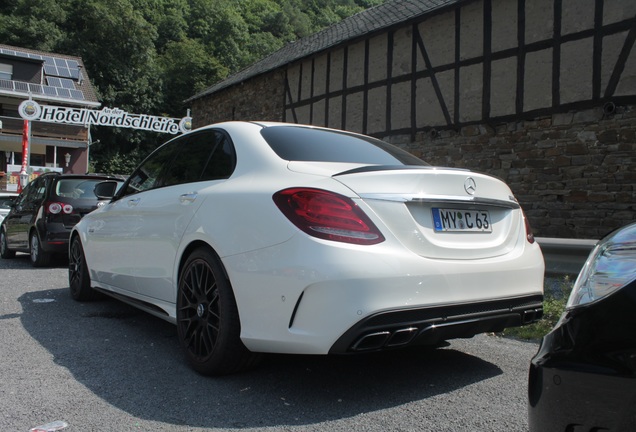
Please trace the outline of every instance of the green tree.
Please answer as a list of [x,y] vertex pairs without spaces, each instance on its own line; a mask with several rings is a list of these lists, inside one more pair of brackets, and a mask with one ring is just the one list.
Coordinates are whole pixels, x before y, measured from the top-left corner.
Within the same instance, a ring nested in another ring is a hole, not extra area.
[[158,82],[159,71],[155,46],[157,35],[156,28],[149,23],[138,10],[134,9],[130,0],[73,0],[73,6],[68,18],[67,29],[69,35],[66,46],[67,50],[81,55],[90,77],[98,89],[103,105],[125,109],[151,113],[156,105],[161,102],[160,88],[162,83]]
[[187,37],[189,25],[188,20],[190,7],[188,0],[131,0],[134,9],[140,12],[146,21],[156,28],[157,36],[155,43],[155,48],[158,53],[162,53],[165,49],[168,43],[175,41],[184,41]]
[[247,65],[246,53],[244,48],[249,40],[249,33],[247,24],[239,12],[234,0],[191,0],[190,17],[190,29],[189,36],[199,41],[208,48],[208,53],[217,58],[226,67],[233,72]]
[[101,142],[93,146],[98,153],[99,157],[92,159],[91,163],[93,172],[100,173],[126,175],[130,175],[134,169],[143,159],[146,155],[138,148],[134,148],[130,152],[124,153],[117,151],[113,151],[105,146],[100,146]]
[[[72,0],[71,9],[68,13],[66,28],[68,36],[60,52],[72,53],[81,56],[103,106],[113,108],[117,107],[129,112],[138,113],[157,114],[156,110],[163,102],[162,86],[155,45],[157,34],[155,27],[146,20],[140,10],[134,8],[131,0]],[[106,127],[98,127],[92,136],[113,151],[127,153],[141,146],[144,153],[154,145],[145,132]],[[94,151],[91,157],[99,161],[100,155],[98,151]],[[107,153],[104,158],[111,157]]]
[[170,116],[183,117],[186,113],[183,101],[194,94],[205,89],[211,82],[215,82],[226,76],[228,72],[227,68],[222,65],[219,60],[207,53],[205,46],[196,40],[192,39],[187,39],[183,41],[168,43],[159,63],[162,71],[163,91],[164,100],[163,107],[163,112]]
[[0,4],[0,41],[5,44],[46,51],[53,51],[66,36],[63,24],[66,20],[68,7],[68,0],[3,0]]

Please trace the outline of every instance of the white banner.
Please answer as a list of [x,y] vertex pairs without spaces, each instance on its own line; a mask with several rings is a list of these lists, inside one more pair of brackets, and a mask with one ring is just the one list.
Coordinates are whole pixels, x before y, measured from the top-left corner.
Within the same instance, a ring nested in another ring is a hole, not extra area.
[[19,112],[22,118],[29,120],[37,120],[45,122],[81,125],[87,127],[91,125],[130,128],[163,133],[176,134],[190,131],[192,127],[192,120],[189,116],[180,119],[129,113],[118,108],[104,108],[100,110],[81,108],[73,108],[48,105],[40,105],[32,100],[24,100],[19,107]]

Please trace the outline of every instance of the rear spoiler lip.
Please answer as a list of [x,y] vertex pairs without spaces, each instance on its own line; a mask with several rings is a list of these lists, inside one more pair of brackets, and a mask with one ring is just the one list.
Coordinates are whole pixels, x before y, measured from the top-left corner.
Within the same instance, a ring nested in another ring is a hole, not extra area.
[[369,165],[361,167],[352,169],[335,174],[331,177],[345,175],[363,173],[367,172],[382,171],[390,171],[413,170],[425,170],[429,171],[433,170],[450,170],[455,171],[472,172],[468,169],[462,168],[453,168],[429,166],[409,165]]

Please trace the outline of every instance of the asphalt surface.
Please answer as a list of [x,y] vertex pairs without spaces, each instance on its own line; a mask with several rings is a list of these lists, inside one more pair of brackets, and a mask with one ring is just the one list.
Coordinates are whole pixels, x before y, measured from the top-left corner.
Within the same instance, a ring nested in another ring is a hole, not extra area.
[[518,341],[493,335],[481,335],[469,340],[452,340],[449,346],[433,350],[403,351],[363,356],[341,357],[269,355],[255,371],[219,378],[204,378],[187,367],[178,346],[176,328],[170,324],[113,300],[79,304],[69,297],[65,262],[43,270],[31,268],[27,255],[18,255],[14,260],[0,260],[0,431],[28,432],[33,427],[55,421],[62,421],[68,425],[63,431],[348,431],[527,431],[526,383],[529,361],[538,348],[537,343]]

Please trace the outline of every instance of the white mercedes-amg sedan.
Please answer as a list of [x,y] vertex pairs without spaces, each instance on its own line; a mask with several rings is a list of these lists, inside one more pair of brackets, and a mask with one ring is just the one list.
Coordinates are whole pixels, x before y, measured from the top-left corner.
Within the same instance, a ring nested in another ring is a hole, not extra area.
[[261,353],[346,354],[441,344],[445,341],[532,323],[542,316],[544,261],[521,208],[507,184],[496,178],[469,170],[433,167],[405,151],[375,138],[343,131],[293,124],[262,122],[227,122],[204,127],[170,140],[147,157],[114,196],[115,182],[103,182],[95,192],[113,200],[83,218],[75,227],[70,239],[69,281],[72,298],[90,301],[103,292],[176,324],[179,341],[192,368],[205,375],[229,374],[253,367]]

